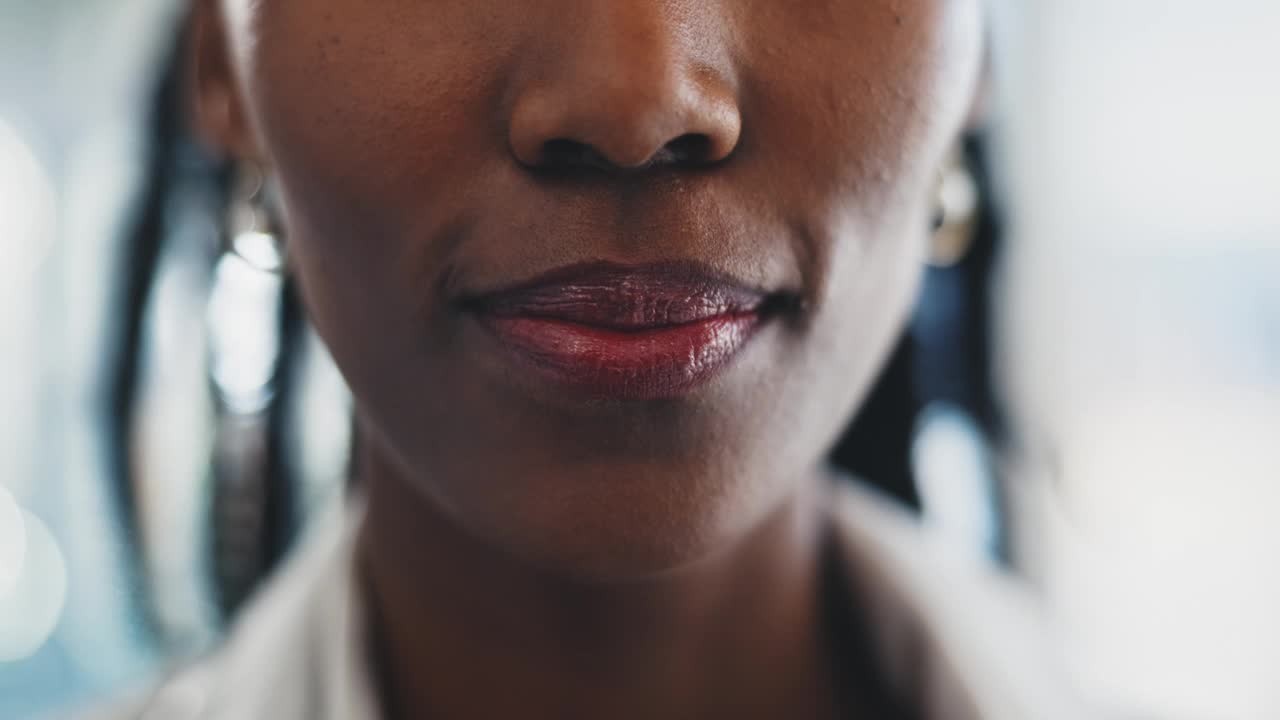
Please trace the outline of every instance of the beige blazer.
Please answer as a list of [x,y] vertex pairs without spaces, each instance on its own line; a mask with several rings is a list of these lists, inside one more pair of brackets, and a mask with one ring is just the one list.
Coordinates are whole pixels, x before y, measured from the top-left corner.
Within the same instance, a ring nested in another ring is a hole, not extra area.
[[[975,559],[947,551],[913,517],[873,490],[850,484],[836,492],[832,508],[849,563],[853,589],[865,594],[858,600],[871,615],[876,649],[890,678],[905,697],[913,698],[924,720],[1088,720],[1095,717],[1069,691],[1033,597],[1012,578]],[[233,629],[225,646],[211,657],[175,675],[155,691],[121,711],[95,716],[104,720],[378,720],[364,657],[352,560],[357,512],[319,528],[305,549],[251,607]]]

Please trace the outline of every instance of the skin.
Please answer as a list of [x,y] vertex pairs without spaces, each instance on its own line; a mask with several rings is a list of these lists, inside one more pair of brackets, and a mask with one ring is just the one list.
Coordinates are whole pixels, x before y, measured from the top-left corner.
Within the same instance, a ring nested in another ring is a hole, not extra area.
[[[935,179],[974,102],[982,55],[980,0],[540,0],[515,7],[507,0],[196,0],[192,47],[197,126],[214,146],[267,169],[278,187],[292,266],[310,315],[354,391],[364,444],[360,466],[369,494],[359,565],[368,595],[384,706],[391,717],[859,717],[858,698],[838,697],[834,685],[853,686],[823,644],[818,556],[826,537],[824,455],[861,401],[910,311],[926,255]],[[767,325],[728,369],[689,395],[667,400],[600,402],[519,375],[453,299],[459,294],[507,286],[566,264],[594,260],[637,263],[692,259],[797,300],[790,312]],[[554,142],[585,150],[566,159]]]

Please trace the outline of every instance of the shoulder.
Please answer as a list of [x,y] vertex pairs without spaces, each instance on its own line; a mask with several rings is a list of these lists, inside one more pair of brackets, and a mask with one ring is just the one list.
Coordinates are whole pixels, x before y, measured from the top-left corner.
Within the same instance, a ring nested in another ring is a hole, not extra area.
[[[182,666],[173,668],[148,688],[107,706],[74,718],[78,720],[220,720],[233,718],[306,717],[295,708],[303,697],[298,687],[308,668],[307,657],[310,643],[303,629],[312,623],[304,617],[309,610],[290,596],[297,582],[287,575],[278,579],[231,631],[225,643],[209,654]],[[272,710],[283,704],[291,707],[288,714],[267,714],[263,702],[269,698]]]
[[216,651],[175,671],[148,690],[115,705],[79,716],[72,720],[233,720],[305,718],[316,720],[364,718],[349,705],[356,701],[342,676],[350,651],[352,577],[354,524],[348,517],[327,520],[310,534],[305,548],[292,558],[232,626],[224,643]]
[[853,587],[865,612],[869,613],[876,647],[898,691],[921,702],[928,720],[1082,720],[1093,718],[1069,687],[1066,670],[1056,653],[1040,601],[1026,584],[982,558],[947,547],[904,508],[871,488],[856,482],[839,482],[830,510]]

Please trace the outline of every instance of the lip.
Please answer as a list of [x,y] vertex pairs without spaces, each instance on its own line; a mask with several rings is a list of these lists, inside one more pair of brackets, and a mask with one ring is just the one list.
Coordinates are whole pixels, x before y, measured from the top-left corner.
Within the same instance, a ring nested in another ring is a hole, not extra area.
[[638,266],[596,262],[563,267],[520,285],[463,300],[463,305],[498,342],[518,366],[547,380],[600,399],[635,400],[669,399],[686,394],[716,377],[742,351],[768,317],[776,296],[747,286],[692,262],[669,262]]

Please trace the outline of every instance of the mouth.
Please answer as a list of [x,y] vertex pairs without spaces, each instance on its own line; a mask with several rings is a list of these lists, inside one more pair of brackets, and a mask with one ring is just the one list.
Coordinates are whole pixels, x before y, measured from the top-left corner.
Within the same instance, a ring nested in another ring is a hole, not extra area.
[[692,392],[728,367],[769,319],[787,304],[787,295],[754,289],[691,262],[671,262],[637,266],[599,262],[564,267],[516,287],[463,299],[462,306],[494,337],[519,367],[548,381],[599,399],[654,400],[674,398]]

